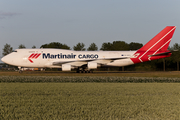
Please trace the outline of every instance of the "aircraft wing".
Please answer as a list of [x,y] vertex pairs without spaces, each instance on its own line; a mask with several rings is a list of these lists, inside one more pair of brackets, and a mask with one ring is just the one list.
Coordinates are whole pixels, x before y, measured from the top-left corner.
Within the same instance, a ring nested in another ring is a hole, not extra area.
[[97,63],[98,64],[104,65],[105,64],[113,62],[116,60],[125,59],[130,58],[128,57],[123,57],[119,58],[111,58],[97,59],[84,60],[70,61],[65,61],[55,62],[51,63],[54,65],[61,66],[63,64],[69,64],[73,66],[79,66],[77,67],[87,64],[88,62],[92,62],[92,61]]

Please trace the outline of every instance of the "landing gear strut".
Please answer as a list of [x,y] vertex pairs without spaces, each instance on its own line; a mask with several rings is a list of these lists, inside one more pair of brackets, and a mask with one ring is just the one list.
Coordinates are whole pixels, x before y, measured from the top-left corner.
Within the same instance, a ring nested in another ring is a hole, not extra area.
[[19,68],[19,71],[17,72],[22,73],[21,67],[17,67]]
[[86,69],[82,68],[78,68],[76,72],[77,73],[93,73],[93,71],[91,70]]

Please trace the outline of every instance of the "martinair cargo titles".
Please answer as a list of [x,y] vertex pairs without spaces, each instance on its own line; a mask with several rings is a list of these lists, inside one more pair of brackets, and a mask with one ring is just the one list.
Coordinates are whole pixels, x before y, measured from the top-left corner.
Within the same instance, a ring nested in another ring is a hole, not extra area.
[[144,62],[171,56],[171,51],[167,50],[170,43],[172,37],[176,28],[175,26],[167,26],[159,33],[141,48],[139,50],[135,51],[78,51],[59,49],[17,49],[11,53],[3,57],[1,60],[6,63],[12,65],[17,66],[21,70],[22,67],[29,67],[50,68],[62,68],[62,71],[71,71],[71,69],[77,69],[77,72],[91,72],[92,69],[96,69],[99,67],[108,67],[112,66],[117,67],[125,66]]

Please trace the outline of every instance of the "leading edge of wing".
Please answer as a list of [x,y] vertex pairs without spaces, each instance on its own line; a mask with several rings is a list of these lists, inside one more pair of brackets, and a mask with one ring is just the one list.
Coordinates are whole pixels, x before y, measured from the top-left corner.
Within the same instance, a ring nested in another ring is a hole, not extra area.
[[[84,62],[91,62],[91,61],[95,61],[95,62],[99,63],[100,61],[106,61],[107,63],[110,63],[113,62],[114,60],[126,59],[131,57],[121,57],[121,58],[104,58],[104,59],[90,59],[90,60],[74,60],[74,61],[60,61],[60,62],[53,62],[53,65],[62,65],[62,64],[73,63],[73,62],[83,62],[84,63]],[[99,64],[103,64],[104,62]],[[98,61],[99,61],[99,62]]]

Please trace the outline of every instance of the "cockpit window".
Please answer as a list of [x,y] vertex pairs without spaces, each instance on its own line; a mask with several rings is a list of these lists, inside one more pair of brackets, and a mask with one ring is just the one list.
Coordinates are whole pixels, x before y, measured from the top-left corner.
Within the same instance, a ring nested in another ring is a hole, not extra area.
[[18,52],[15,50],[11,51],[14,52]]

